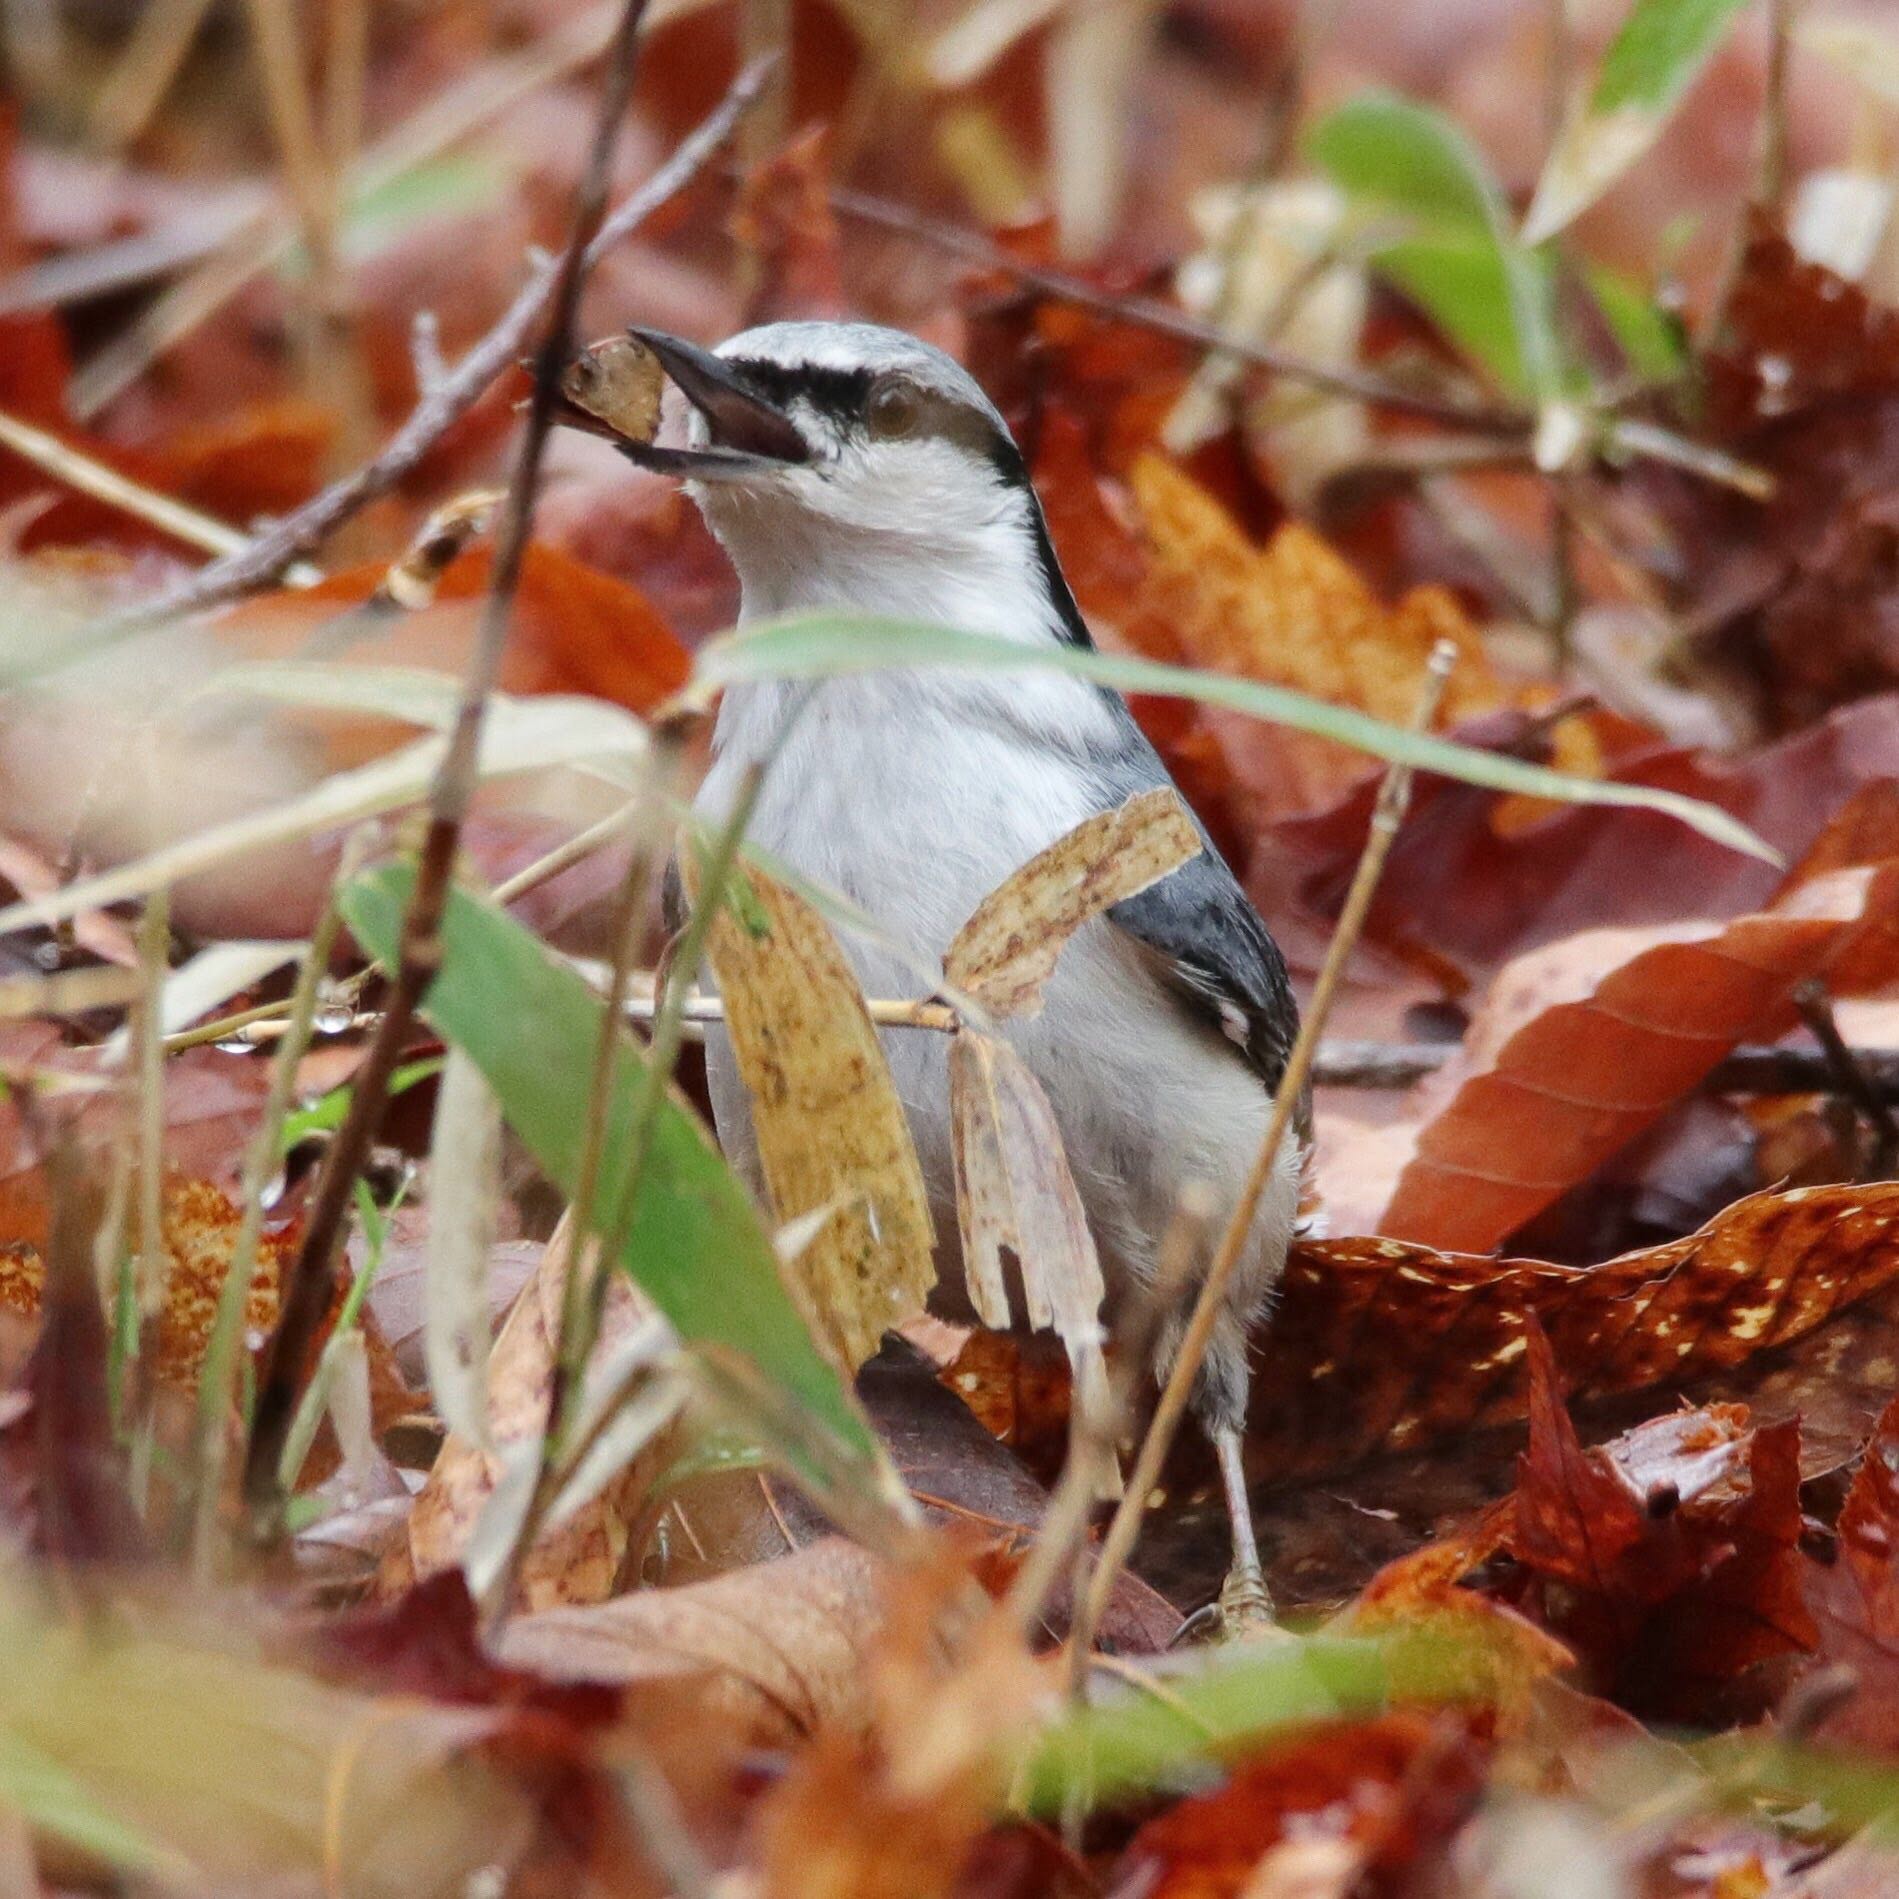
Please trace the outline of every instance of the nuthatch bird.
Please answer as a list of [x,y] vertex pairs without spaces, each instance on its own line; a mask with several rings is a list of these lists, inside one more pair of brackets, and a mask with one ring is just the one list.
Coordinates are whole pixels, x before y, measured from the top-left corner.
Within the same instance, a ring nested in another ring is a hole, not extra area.
[[[1033,645],[1091,645],[1018,447],[997,408],[951,357],[899,331],[855,322],[792,322],[746,330],[712,353],[664,334],[636,330],[692,406],[687,448],[626,445],[635,462],[681,476],[741,581],[741,622],[822,610],[938,624]],[[761,770],[748,836],[807,877],[837,888],[876,919],[887,939],[846,945],[866,994],[902,993],[918,963],[933,967],[976,904],[1023,863],[1091,816],[1171,779],[1119,695],[1058,671],[999,674],[926,668],[730,686],[721,703],[698,812],[717,821]],[[1063,954],[1040,1014],[1005,1028],[1052,1103],[1117,1310],[1155,1280],[1163,1237],[1190,1182],[1236,1197],[1259,1147],[1299,1020],[1281,952],[1205,832],[1200,856],[1083,927]],[[1217,1451],[1234,1537],[1229,1599],[1265,1600],[1240,1451],[1249,1384],[1247,1335],[1284,1264],[1299,1199],[1301,1143],[1285,1142],[1197,1379],[1192,1406]],[[884,1039],[937,1215],[943,1288],[961,1288],[944,1037],[897,1032]],[[708,1040],[709,1085],[720,1138],[736,1164],[758,1176],[747,1103],[727,1042]],[[1160,1321],[1157,1361],[1170,1363],[1196,1290],[1189,1284]]]

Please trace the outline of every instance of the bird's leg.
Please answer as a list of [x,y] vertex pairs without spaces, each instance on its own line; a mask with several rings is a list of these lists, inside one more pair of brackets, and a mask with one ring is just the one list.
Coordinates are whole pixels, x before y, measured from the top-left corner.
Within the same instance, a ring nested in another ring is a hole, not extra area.
[[1229,1636],[1260,1632],[1274,1627],[1272,1600],[1264,1579],[1251,1512],[1240,1431],[1230,1423],[1210,1426],[1208,1432],[1219,1464],[1232,1537],[1233,1560],[1219,1596],[1219,1616],[1225,1632]]

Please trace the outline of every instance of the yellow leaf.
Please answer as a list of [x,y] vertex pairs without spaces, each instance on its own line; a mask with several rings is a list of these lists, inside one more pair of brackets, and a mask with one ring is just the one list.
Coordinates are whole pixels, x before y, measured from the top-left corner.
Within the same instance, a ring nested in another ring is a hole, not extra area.
[[[749,1092],[762,1171],[776,1221],[785,1225],[835,1201],[839,1209],[804,1246],[788,1269],[820,1344],[848,1375],[877,1351],[883,1333],[919,1313],[935,1278],[933,1224],[909,1125],[853,972],[817,911],[756,869],[733,872],[751,887],[723,909],[709,932],[708,955],[720,989],[739,1073]],[[679,859],[688,890],[697,899],[697,876],[690,850]]]

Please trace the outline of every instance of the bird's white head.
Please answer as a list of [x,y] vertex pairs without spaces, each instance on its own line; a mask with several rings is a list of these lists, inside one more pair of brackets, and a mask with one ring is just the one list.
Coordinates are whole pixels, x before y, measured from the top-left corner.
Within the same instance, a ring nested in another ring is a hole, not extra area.
[[658,332],[634,331],[656,354],[691,406],[687,448],[657,451],[628,447],[633,458],[680,475],[739,573],[747,618],[826,608],[933,621],[1025,639],[1086,639],[1072,596],[1060,572],[1024,461],[999,411],[967,372],[941,351],[901,331],[863,323],[787,322],[745,330],[711,352]]

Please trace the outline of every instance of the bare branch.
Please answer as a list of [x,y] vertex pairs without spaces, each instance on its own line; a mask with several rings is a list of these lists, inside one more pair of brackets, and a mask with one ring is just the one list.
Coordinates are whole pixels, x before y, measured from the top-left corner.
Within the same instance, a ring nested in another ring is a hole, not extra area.
[[[540,268],[493,327],[434,388],[425,391],[412,414],[373,460],[329,487],[236,552],[209,565],[156,602],[140,620],[173,617],[215,605],[278,580],[296,559],[310,552],[354,514],[398,485],[497,379],[516,364],[537,325],[557,300],[565,258]],[[747,67],[711,114],[680,145],[671,158],[603,221],[581,260],[587,269],[696,179],[729,138],[762,90],[771,66],[765,60]]]

